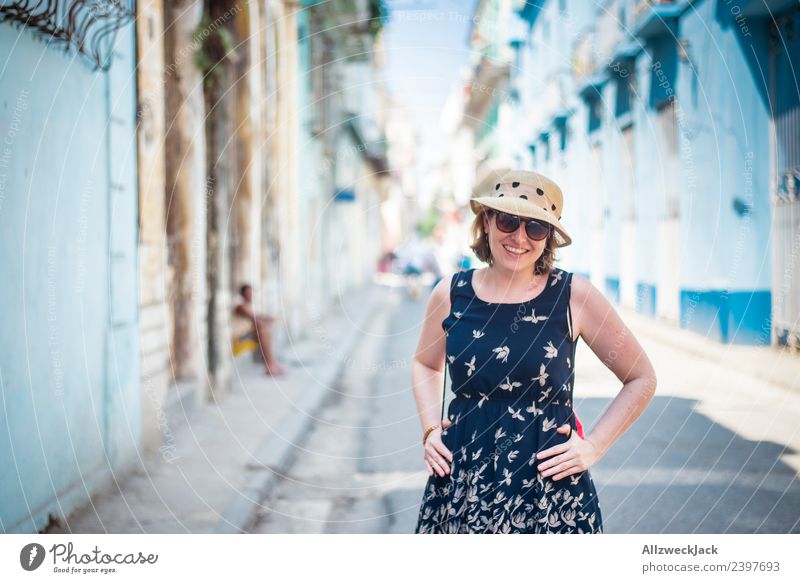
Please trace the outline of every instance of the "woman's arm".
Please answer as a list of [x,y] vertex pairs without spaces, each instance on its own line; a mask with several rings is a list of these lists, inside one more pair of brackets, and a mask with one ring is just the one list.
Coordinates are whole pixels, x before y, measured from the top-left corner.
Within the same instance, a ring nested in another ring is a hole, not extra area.
[[[445,337],[441,322],[448,316],[450,309],[449,293],[451,277],[444,277],[434,288],[429,299],[417,348],[411,364],[412,387],[420,420],[423,430],[439,422],[441,418],[441,403],[445,354]],[[452,459],[450,453],[441,442],[441,429],[437,429],[430,433],[426,441],[425,459],[430,475],[434,469],[441,475],[449,472],[449,463]],[[449,421],[445,420],[445,428]]]
[[450,277],[445,277],[435,286],[430,296],[418,343],[412,362],[411,374],[413,390],[423,430],[431,425],[439,422],[441,413],[440,409],[445,355],[445,337],[441,323],[449,315],[450,306],[449,293]]
[[647,406],[655,393],[657,380],[653,366],[639,343],[612,306],[598,289],[582,276],[573,275],[570,307],[572,312],[575,337],[580,336],[598,357],[616,376],[623,383],[623,387],[595,425],[586,439],[597,449],[598,457],[602,457],[640,415]]

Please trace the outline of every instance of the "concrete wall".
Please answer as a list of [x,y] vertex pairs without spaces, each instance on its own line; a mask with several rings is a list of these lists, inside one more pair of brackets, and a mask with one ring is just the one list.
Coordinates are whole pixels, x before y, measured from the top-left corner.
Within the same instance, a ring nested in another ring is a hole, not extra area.
[[0,464],[5,470],[0,477],[0,529],[6,532],[33,532],[45,526],[49,515],[64,515],[137,460],[141,428],[136,262],[136,222],[137,218],[134,49],[133,26],[120,30],[109,73],[91,71],[82,60],[60,47],[48,48],[32,30],[0,23],[0,53],[8,55],[0,85],[0,133],[5,159],[0,207],[0,303],[3,307],[3,324],[0,328],[0,384],[4,405],[0,423]]
[[140,259],[139,284],[142,407],[143,421],[143,448],[147,454],[162,446],[162,433],[169,432],[164,407],[172,377],[170,367],[171,316],[167,300],[167,266],[165,178],[165,111],[164,24],[163,3],[158,0],[140,0],[137,4],[137,43],[138,65],[137,72],[138,90],[137,127],[139,159],[139,253]]

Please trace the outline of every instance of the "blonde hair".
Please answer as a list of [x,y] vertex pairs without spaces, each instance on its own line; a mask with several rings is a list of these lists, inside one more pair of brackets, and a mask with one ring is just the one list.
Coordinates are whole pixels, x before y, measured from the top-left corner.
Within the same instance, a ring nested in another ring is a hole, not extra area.
[[[471,227],[471,232],[473,241],[470,247],[473,251],[478,259],[491,266],[493,262],[487,233],[484,227],[483,220],[484,216],[491,220],[486,207],[482,207],[480,212],[474,217]],[[541,255],[537,260],[534,267],[534,275],[548,274],[552,271],[556,258],[555,252],[556,248],[555,230],[551,229],[544,249]]]

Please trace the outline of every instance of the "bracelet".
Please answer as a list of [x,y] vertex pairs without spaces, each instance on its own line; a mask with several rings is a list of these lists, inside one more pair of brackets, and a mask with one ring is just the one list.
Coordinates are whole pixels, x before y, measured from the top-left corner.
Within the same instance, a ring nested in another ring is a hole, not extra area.
[[425,445],[427,438],[431,432],[437,428],[441,427],[438,423],[433,425],[428,427],[425,431],[423,435],[422,442],[423,446]]

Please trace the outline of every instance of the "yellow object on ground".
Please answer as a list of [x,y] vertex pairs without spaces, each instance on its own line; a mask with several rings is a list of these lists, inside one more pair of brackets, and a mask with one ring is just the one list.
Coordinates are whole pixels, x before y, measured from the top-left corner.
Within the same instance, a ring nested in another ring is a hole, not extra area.
[[235,357],[244,352],[248,352],[254,350],[258,348],[258,344],[256,340],[251,338],[247,338],[243,339],[232,339],[232,346],[233,356]]

